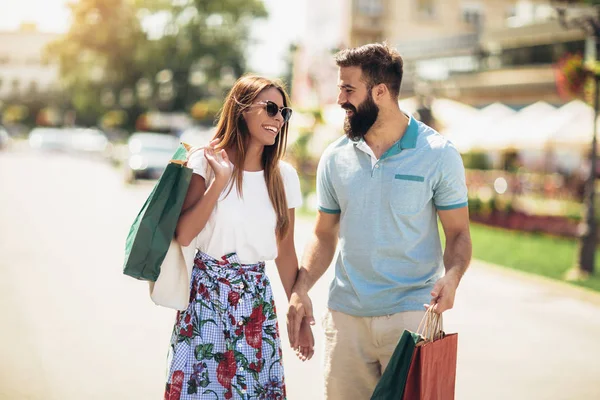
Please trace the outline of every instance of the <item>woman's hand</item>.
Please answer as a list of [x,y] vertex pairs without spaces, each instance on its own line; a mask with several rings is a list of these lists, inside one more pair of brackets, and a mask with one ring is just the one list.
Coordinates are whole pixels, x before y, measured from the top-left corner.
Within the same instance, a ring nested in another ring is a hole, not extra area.
[[302,322],[298,334],[298,346],[295,350],[298,358],[303,361],[310,360],[314,353],[314,345],[315,343],[311,325],[308,318],[304,317]]
[[215,151],[215,148],[221,140],[217,138],[210,142],[208,146],[205,147],[204,151],[204,155],[213,171],[215,175],[215,182],[224,187],[229,181],[231,177],[233,169],[232,165],[225,150]]

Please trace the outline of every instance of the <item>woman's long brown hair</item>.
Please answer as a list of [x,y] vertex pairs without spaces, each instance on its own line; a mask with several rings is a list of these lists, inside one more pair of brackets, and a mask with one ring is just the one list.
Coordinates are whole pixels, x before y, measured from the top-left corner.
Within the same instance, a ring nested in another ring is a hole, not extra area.
[[[277,89],[282,95],[285,107],[289,107],[289,98],[283,86],[278,82],[254,75],[245,75],[236,82],[227,96],[220,114],[214,138],[220,138],[219,149],[235,149],[234,164],[232,185],[235,184],[241,197],[242,194],[243,170],[250,138],[250,134],[243,115],[253,103],[259,94],[266,89],[273,88]],[[262,166],[264,170],[264,176],[269,196],[277,217],[276,233],[277,239],[282,239],[287,233],[290,222],[284,185],[279,166],[279,161],[284,157],[287,144],[288,123],[286,122],[282,127],[273,145],[263,147]]]

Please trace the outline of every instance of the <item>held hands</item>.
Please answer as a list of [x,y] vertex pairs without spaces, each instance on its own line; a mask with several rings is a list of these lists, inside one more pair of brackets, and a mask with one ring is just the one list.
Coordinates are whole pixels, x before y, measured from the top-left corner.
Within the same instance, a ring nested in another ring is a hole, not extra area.
[[298,335],[298,347],[294,348],[297,356],[300,360],[305,361],[310,360],[314,354],[314,343],[315,345],[314,337],[312,331],[312,327],[308,319],[309,318],[304,317],[302,321]]
[[307,293],[294,291],[290,297],[289,306],[287,316],[287,326],[290,345],[296,352],[297,356],[303,361],[308,360],[314,355],[314,339],[311,326],[315,324],[313,314],[312,303]]
[[217,138],[210,142],[208,146],[205,147],[204,151],[204,155],[213,171],[215,175],[215,181],[220,185],[225,186],[231,177],[233,169],[225,150],[216,151],[215,148],[221,140]]

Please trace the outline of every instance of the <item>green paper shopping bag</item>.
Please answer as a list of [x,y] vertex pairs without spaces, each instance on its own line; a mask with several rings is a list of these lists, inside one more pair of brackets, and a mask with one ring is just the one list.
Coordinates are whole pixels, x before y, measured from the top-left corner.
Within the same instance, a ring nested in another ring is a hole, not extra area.
[[405,330],[402,335],[400,340],[385,370],[372,395],[371,400],[402,400],[411,361],[417,344],[424,339],[419,334]]
[[126,242],[125,253],[124,274],[141,280],[156,281],[160,273],[160,267],[166,255],[175,232],[176,227],[192,176],[192,170],[185,165],[190,149],[189,145],[182,143],[165,169],[131,226]]

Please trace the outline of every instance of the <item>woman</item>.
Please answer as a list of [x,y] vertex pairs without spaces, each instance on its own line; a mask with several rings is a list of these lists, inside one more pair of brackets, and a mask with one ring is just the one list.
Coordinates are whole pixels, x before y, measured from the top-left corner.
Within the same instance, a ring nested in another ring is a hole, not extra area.
[[[297,173],[292,166],[282,161],[285,152],[290,108],[287,94],[278,83],[256,76],[244,76],[238,80],[226,98],[213,141],[204,150],[193,153],[188,162],[194,172],[176,230],[177,241],[185,247],[194,242],[198,249],[192,274],[190,300],[187,310],[178,313],[171,341],[169,375],[164,399],[229,399],[234,398],[285,399],[285,387],[275,303],[269,282],[264,270],[266,260],[275,260],[288,300],[298,271],[298,262],[294,247],[294,210],[302,201]],[[314,342],[310,326],[303,324],[301,346],[295,350],[302,360],[312,357]]]

